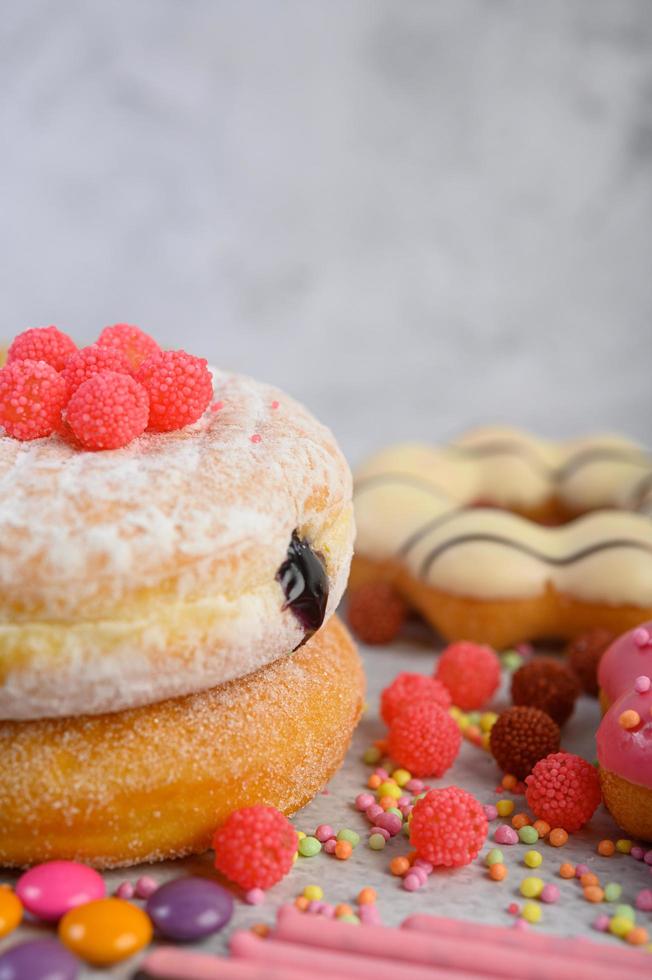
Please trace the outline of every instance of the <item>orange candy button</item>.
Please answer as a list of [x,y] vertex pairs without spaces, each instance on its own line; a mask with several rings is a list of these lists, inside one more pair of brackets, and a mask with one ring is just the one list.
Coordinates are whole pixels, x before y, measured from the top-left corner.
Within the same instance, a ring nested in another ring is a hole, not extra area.
[[60,940],[70,951],[91,964],[101,966],[113,964],[133,955],[149,943],[152,937],[152,924],[148,916],[138,907],[122,899],[110,897],[96,900],[72,909],[64,915],[59,924],[58,932]]
[[23,908],[22,904],[13,891],[9,888],[4,886],[0,888],[0,937],[4,937],[17,927],[21,921],[23,914]]

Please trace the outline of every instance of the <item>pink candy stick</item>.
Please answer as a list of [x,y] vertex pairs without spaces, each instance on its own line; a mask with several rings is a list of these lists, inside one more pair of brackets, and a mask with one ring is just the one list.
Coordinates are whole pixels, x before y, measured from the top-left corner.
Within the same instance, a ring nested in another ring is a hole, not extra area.
[[[149,976],[161,980],[315,980],[314,971],[309,972],[302,970],[255,961],[238,960],[192,952],[177,948],[164,946],[157,949],[148,955],[141,965],[141,970]],[[347,975],[334,973],[320,974],[320,980],[355,980]]]
[[375,959],[377,965],[380,957],[396,969],[399,962],[401,974],[405,973],[407,963],[443,970],[460,971],[466,977],[474,976],[510,978],[517,980],[613,980],[614,969],[600,961],[601,949],[587,942],[583,962],[546,952],[545,959],[535,957],[529,948],[504,945],[500,947],[493,942],[474,938],[472,925],[463,942],[456,936],[423,933],[412,929],[408,943],[403,930],[385,926],[367,925],[358,929],[349,924],[318,918],[307,930],[304,916],[291,906],[279,909],[275,937],[288,943],[297,943]]
[[519,932],[509,928],[467,922],[422,914],[415,914],[405,919],[400,928],[435,935],[443,935],[460,939],[471,943],[476,939],[493,945],[518,947],[536,954],[549,954],[590,962],[592,958],[601,963],[625,967],[631,970],[649,974],[650,966],[649,960],[642,957],[639,950],[615,947],[596,943],[584,938],[558,937],[532,931]]
[[[323,980],[327,976],[335,976],[352,980],[396,980],[400,975],[400,980],[462,980],[459,973],[434,966],[401,963],[398,974],[396,961],[386,961],[370,956],[358,955],[353,951],[346,951],[342,948],[333,949],[282,941],[272,938],[261,939],[249,931],[241,930],[231,935],[230,944],[231,954],[238,960],[260,963],[266,970],[271,964],[289,975],[289,970],[296,970],[313,980]],[[341,927],[352,932],[358,932],[378,928],[371,926],[358,927],[340,923]],[[465,972],[463,980],[483,980],[478,973]],[[309,932],[313,933],[313,925],[311,921]],[[331,923],[331,919],[322,920]]]

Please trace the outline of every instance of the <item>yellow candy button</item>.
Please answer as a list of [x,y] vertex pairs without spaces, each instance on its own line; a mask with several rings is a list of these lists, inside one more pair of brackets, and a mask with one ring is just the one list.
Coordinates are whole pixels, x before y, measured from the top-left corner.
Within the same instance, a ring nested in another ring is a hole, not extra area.
[[70,910],[64,915],[59,924],[58,932],[61,942],[76,955],[94,965],[101,966],[113,964],[133,955],[149,943],[152,937],[152,923],[146,914],[138,907],[121,899],[110,897],[93,901]]
[[13,891],[4,886],[0,888],[0,937],[4,937],[17,927],[21,921],[23,914],[23,906]]

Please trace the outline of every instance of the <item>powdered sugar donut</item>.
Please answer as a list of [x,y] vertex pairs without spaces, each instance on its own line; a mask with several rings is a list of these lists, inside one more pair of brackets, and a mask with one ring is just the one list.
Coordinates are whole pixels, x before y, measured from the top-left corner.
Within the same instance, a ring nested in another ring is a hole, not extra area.
[[[57,436],[25,443],[0,436],[0,719],[27,719],[117,711],[203,690],[244,675],[291,652],[329,618],[343,593],[352,551],[353,528],[350,471],[330,432],[296,402],[275,389],[247,378],[215,371],[215,401],[196,424],[168,434],[147,433],[122,450],[95,453],[79,451]],[[312,594],[306,583],[311,574],[317,578]]]

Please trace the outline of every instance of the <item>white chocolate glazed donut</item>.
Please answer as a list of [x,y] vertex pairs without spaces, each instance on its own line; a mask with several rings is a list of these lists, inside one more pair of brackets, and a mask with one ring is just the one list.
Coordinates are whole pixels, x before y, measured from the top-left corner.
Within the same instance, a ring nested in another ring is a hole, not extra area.
[[[486,603],[531,600],[553,593],[560,602],[565,598],[593,606],[630,607],[644,612],[652,607],[652,457],[634,443],[612,436],[589,438],[566,444],[547,443],[511,430],[489,428],[471,433],[451,445],[440,449],[410,444],[395,446],[378,453],[357,471],[354,496],[357,528],[356,563],[368,565],[364,577],[375,564],[396,577],[433,591],[431,597],[454,596]],[[550,513],[552,508],[567,515],[582,515],[560,526],[544,526],[523,515]],[[550,608],[544,618],[549,627]]]
[[0,436],[0,719],[26,719],[117,711],[203,690],[247,674],[293,650],[305,639],[306,631],[287,603],[278,576],[294,534],[322,558],[329,594],[323,618],[331,617],[344,589],[352,551],[353,528],[350,471],[331,434],[300,405],[277,390],[244,377],[214,371],[216,402],[195,425],[174,433],[146,434],[123,450],[96,453],[82,452],[57,437],[26,443]]

